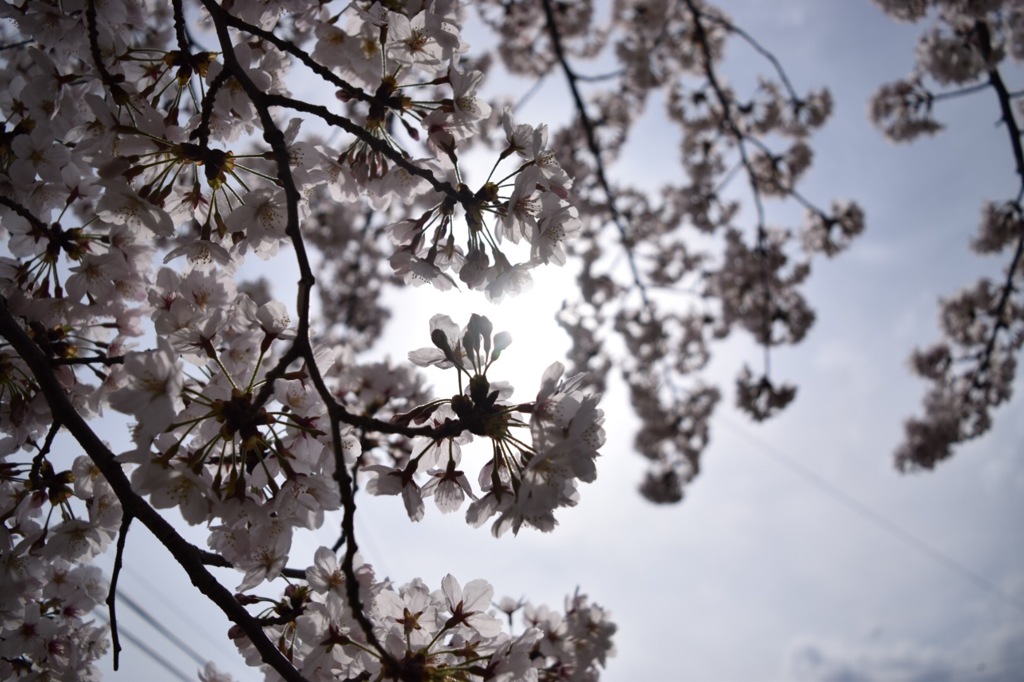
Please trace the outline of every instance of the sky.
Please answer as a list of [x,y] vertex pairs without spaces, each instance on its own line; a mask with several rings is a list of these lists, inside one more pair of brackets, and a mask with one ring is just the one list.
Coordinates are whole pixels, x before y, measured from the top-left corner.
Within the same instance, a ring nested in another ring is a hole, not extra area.
[[[905,363],[912,347],[938,339],[937,300],[984,275],[999,276],[1005,259],[976,257],[967,251],[984,199],[1008,198],[1017,189],[1010,153],[991,94],[941,104],[938,115],[949,130],[906,146],[888,143],[867,119],[867,100],[879,84],[909,74],[918,27],[894,24],[866,0],[735,0],[720,3],[733,18],[776,54],[799,89],[828,84],[835,99],[835,117],[811,142],[817,155],[802,192],[824,204],[835,198],[856,199],[867,213],[867,231],[843,256],[816,264],[806,292],[818,320],[801,346],[773,354],[773,373],[800,386],[796,401],[779,417],[757,426],[732,408],[731,382],[742,362],[760,357],[750,343],[738,338],[719,346],[708,377],[726,387],[700,474],[681,505],[653,507],[636,493],[645,465],[630,446],[635,427],[621,387],[613,384],[604,400],[607,436],[595,483],[581,487],[578,507],[560,510],[555,533],[524,532],[498,539],[465,524],[461,514],[442,516],[429,502],[425,520],[413,525],[396,498],[361,498],[356,532],[367,561],[399,583],[418,576],[434,587],[450,571],[462,582],[485,577],[502,594],[557,606],[578,588],[610,611],[619,629],[604,680],[611,682],[801,680],[809,682],[1019,680],[1024,663],[1024,427],[1019,398],[996,412],[994,430],[927,474],[899,475],[891,464],[905,418],[917,412],[925,385],[911,376]],[[463,323],[471,312],[485,312],[515,339],[496,368],[495,378],[514,378],[519,399],[533,394],[545,365],[561,358],[568,341],[549,317],[572,282],[561,272],[539,272],[533,290],[494,309],[473,293],[443,296],[421,288],[393,298],[398,309],[377,353],[397,359],[429,342],[428,319],[440,311]],[[190,595],[186,577],[142,527],[132,529],[121,580],[123,590],[198,653],[244,681],[258,677],[242,665],[224,635],[229,625],[216,610]],[[677,161],[664,156],[666,125],[652,106],[631,148],[611,172],[668,177]],[[121,628],[143,639],[192,676],[198,666],[126,607],[120,607]],[[122,673],[109,679],[175,679],[127,641]],[[563,83],[553,78],[531,100],[523,119],[538,124],[566,97]],[[331,529],[322,536],[297,538],[295,566],[305,566],[316,547],[336,537]],[[751,67],[752,53],[733,43],[728,68],[741,72]],[[440,393],[450,390],[445,372],[428,375]],[[1012,89],[1023,82],[1019,68],[1008,74]],[[233,587],[240,578],[225,571],[225,583]],[[781,220],[788,209],[771,207]]]

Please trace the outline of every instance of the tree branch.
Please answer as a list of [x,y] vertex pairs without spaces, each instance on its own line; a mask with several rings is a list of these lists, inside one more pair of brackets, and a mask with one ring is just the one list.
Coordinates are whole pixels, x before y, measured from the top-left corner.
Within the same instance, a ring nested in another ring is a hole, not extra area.
[[[988,371],[999,334],[1008,328],[1007,311],[1011,296],[1015,289],[1014,282],[1024,251],[1024,234],[1018,240],[1000,295],[994,314],[995,323],[985,347],[983,355],[970,389],[977,388],[979,377]],[[1011,96],[998,68],[988,69],[989,83],[996,93],[999,104],[1003,122],[1006,126],[1012,150],[1016,173],[1021,180],[1016,199],[1018,204],[1024,196],[1024,146],[1022,146],[1021,133],[1012,108]],[[986,23],[979,21],[975,27],[980,37],[980,50],[987,61],[991,55],[992,49],[989,32]]]
[[260,653],[264,661],[290,682],[306,682],[304,678],[266,636],[259,624],[234,598],[205,567],[197,549],[178,534],[174,527],[135,492],[116,457],[89,426],[71,403],[61,385],[52,372],[47,359],[24,331],[9,311],[6,298],[0,296],[0,333],[11,345],[26,364],[38,383],[55,420],[59,420],[78,442],[111,486],[121,503],[124,514],[133,516],[145,525],[169,551],[186,572],[197,589],[217,605],[231,621],[238,625]]
[[594,123],[590,118],[578,86],[579,78],[569,64],[566,57],[550,0],[542,0],[546,21],[546,25],[556,57],[565,76],[584,130],[588,148],[595,161],[595,170],[599,184],[606,197],[607,207],[619,234],[621,244],[626,255],[634,282],[639,292],[645,308],[651,310],[652,304],[648,296],[647,288],[640,273],[627,231],[626,222],[618,210],[614,195],[608,182],[600,146],[597,141]]
[[309,302],[311,290],[315,282],[300,230],[298,214],[299,194],[290,167],[290,160],[284,137],[271,116],[269,109],[273,100],[271,96],[257,88],[237,60],[224,18],[227,14],[211,0],[201,0],[212,14],[225,61],[225,68],[229,69],[240,84],[255,107],[261,122],[264,139],[273,151],[279,180],[284,190],[287,203],[287,223],[286,232],[293,244],[300,271],[297,303],[299,318],[296,338],[289,353],[304,359],[313,382],[331,417],[332,444],[337,464],[335,473],[344,509],[343,523],[348,540],[343,566],[349,605],[368,642],[379,654],[388,668],[396,664],[393,656],[385,649],[376,636],[373,626],[365,612],[359,592],[359,583],[354,570],[354,556],[357,549],[353,531],[354,525],[355,503],[350,476],[344,462],[340,429],[341,413],[347,414],[336,401],[321,376],[309,339]]
[[253,35],[272,44],[282,51],[293,56],[309,69],[326,81],[336,86],[341,90],[351,99],[367,102],[373,101],[373,97],[357,87],[349,83],[335,74],[329,69],[317,62],[306,52],[290,41],[281,38],[271,32],[249,23],[233,15],[217,6],[216,11],[218,20],[231,27]]
[[768,377],[770,373],[770,356],[772,313],[772,299],[767,261],[767,235],[764,209],[761,190],[756,174],[746,149],[747,136],[740,130],[734,119],[732,100],[728,97],[720,83],[713,67],[713,58],[705,29],[702,23],[703,14],[692,0],[684,0],[693,20],[695,37],[702,51],[704,72],[723,112],[723,126],[726,132],[734,138],[741,161],[748,177],[757,217],[757,253],[761,256],[762,272],[762,285],[764,292],[763,330],[764,342],[764,377]]

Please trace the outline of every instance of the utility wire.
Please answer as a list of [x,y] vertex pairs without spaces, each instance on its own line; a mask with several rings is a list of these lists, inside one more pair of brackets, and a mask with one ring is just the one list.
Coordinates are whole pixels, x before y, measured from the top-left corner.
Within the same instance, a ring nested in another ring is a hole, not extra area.
[[127,606],[132,610],[141,618],[195,661],[196,661],[201,668],[205,667],[207,660],[196,652],[192,647],[183,641],[167,628],[136,602],[119,589],[117,590],[117,600]]
[[[149,603],[151,608],[158,607],[160,613],[170,612],[185,622],[194,623],[202,632],[192,631],[192,634],[199,634],[201,638],[208,642],[217,642],[221,637],[210,628],[211,623],[205,619],[198,622],[181,607],[181,600],[172,600],[166,596],[166,590],[155,587],[144,574],[136,571],[130,565],[126,564],[122,566],[122,573],[141,584],[141,588],[150,598]],[[154,604],[153,600],[158,601],[158,605]]]
[[864,519],[911,548],[992,596],[1024,612],[1024,600],[1008,593],[993,582],[937,549],[914,534],[895,523],[820,476],[768,442],[747,431],[744,427],[730,418],[723,416],[722,421],[734,433],[757,447],[765,454]]
[[[119,636],[124,638],[130,642],[137,648],[173,675],[184,682],[193,682],[193,678],[184,672],[143,641],[127,630],[119,629]],[[103,622],[109,624],[109,620],[106,615],[102,610],[98,609],[94,612]]]

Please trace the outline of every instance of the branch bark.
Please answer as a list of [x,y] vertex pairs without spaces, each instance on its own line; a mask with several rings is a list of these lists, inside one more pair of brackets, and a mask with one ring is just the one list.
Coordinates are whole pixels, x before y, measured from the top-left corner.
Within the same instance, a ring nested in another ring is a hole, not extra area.
[[0,335],[6,339],[26,364],[38,383],[54,419],[63,424],[91,459],[111,486],[120,501],[124,514],[135,518],[148,528],[182,567],[198,590],[218,606],[230,620],[239,626],[260,653],[264,661],[289,682],[307,682],[267,637],[259,623],[205,567],[199,550],[180,535],[169,522],[135,492],[120,463],[74,407],[50,367],[48,360],[9,311],[6,298],[0,296]]

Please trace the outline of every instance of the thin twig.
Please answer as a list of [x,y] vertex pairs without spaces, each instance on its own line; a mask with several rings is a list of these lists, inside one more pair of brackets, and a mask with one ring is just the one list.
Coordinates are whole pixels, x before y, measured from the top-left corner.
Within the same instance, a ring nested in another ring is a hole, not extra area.
[[61,427],[60,421],[54,420],[51,424],[42,446],[37,454],[33,458],[29,476],[29,480],[35,488],[42,484],[39,479],[43,462],[50,451],[56,435]]
[[543,0],[547,28],[556,57],[566,78],[585,133],[588,148],[595,161],[595,170],[599,184],[605,194],[608,210],[619,233],[620,241],[626,253],[633,279],[646,309],[652,310],[652,304],[648,296],[647,288],[640,273],[635,254],[632,249],[627,231],[626,222],[616,206],[615,196],[607,179],[602,153],[596,137],[595,126],[588,113],[578,86],[579,78],[569,64],[562,44],[561,35],[556,22],[550,0]]
[[411,174],[424,179],[436,190],[458,200],[463,196],[448,182],[437,179],[430,171],[411,162],[400,152],[388,144],[385,140],[375,137],[363,128],[349,119],[334,113],[325,107],[275,93],[267,93],[265,99],[267,105],[291,109],[314,115],[331,125],[339,127],[358,138],[375,152],[385,155],[393,162]]
[[791,101],[796,102],[802,101],[792,84],[785,70],[775,55],[762,45],[745,30],[722,17],[711,13],[701,11],[688,2],[691,11],[695,12],[695,17],[702,17],[720,25],[728,31],[733,33],[741,38],[746,42],[759,54],[770,63],[789,94]]
[[[936,93],[929,93],[930,101],[935,102],[974,94],[990,87],[991,83],[987,81],[955,90]],[[1008,96],[1012,98],[1014,96],[1008,93]]]
[[278,36],[271,32],[249,23],[225,11],[218,6],[216,11],[218,20],[227,25],[255,36],[272,44],[282,51],[291,55],[321,78],[342,90],[348,98],[371,103],[373,97],[339,77],[329,69],[316,61],[305,51],[299,48],[293,43]]
[[107,366],[119,364],[123,364],[125,356],[92,356],[89,357],[55,358],[50,360],[50,365],[55,366],[82,365],[102,364]]
[[48,228],[46,224],[18,202],[3,194],[0,194],[0,204],[6,206],[12,210],[18,215],[26,220],[37,230],[41,232],[48,232]]
[[191,51],[187,34],[182,0],[172,0],[175,33],[179,51],[186,60],[191,56]]
[[90,51],[95,66],[103,84],[111,89],[111,94],[115,95],[115,102],[118,98],[118,95],[123,93],[123,89],[115,83],[103,60],[99,45],[96,8],[95,0],[88,0],[85,13]]
[[113,651],[113,670],[117,672],[119,665],[119,655],[122,649],[119,638],[116,615],[116,595],[118,579],[121,571],[126,538],[133,517],[130,512],[124,511],[121,520],[116,548],[115,556],[106,603],[108,607]]
[[11,49],[15,49],[21,47],[32,44],[34,41],[30,39],[10,44],[0,45],[0,51]]
[[207,147],[209,142],[210,128],[210,123],[217,94],[230,77],[230,72],[226,69],[222,69],[213,79],[210,83],[205,94],[201,104],[200,123],[198,127],[190,133],[190,139],[196,139],[203,148]]

